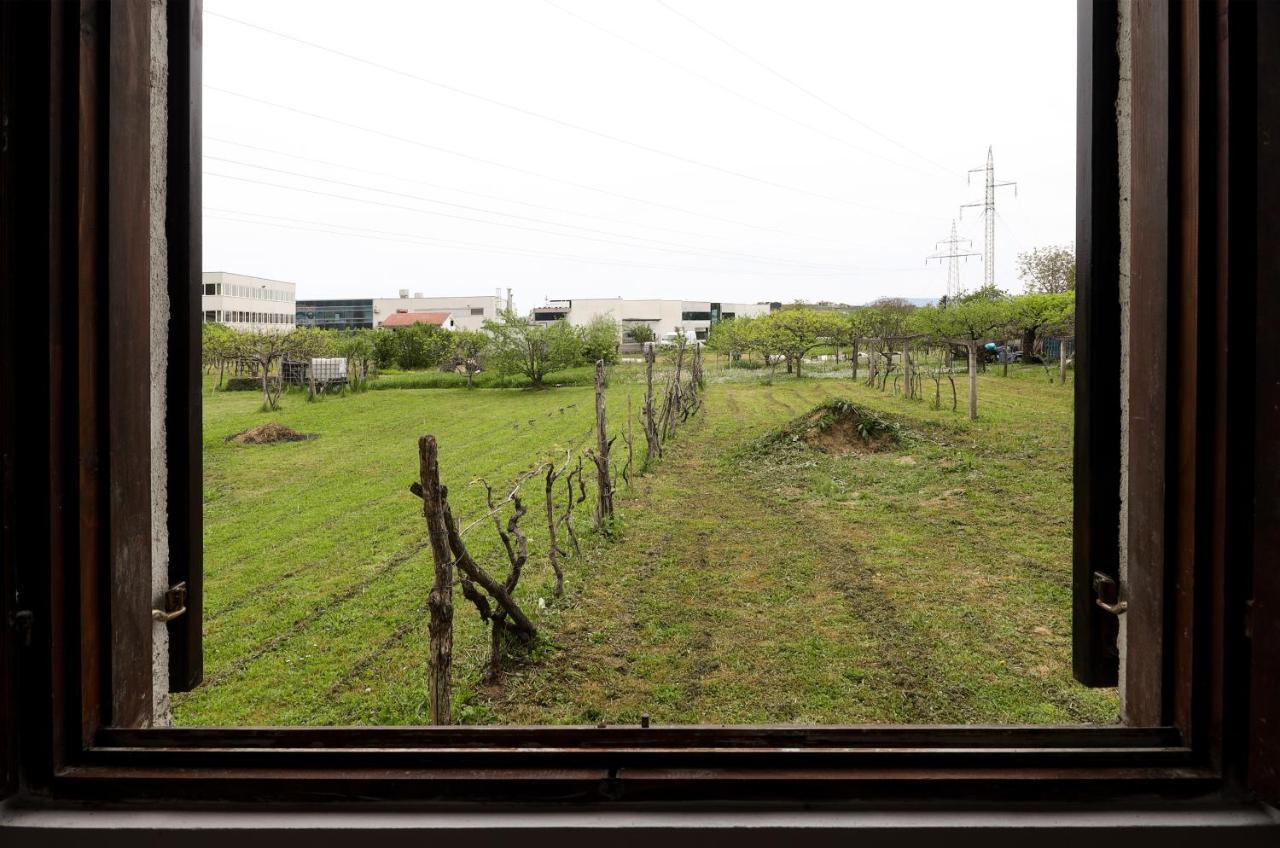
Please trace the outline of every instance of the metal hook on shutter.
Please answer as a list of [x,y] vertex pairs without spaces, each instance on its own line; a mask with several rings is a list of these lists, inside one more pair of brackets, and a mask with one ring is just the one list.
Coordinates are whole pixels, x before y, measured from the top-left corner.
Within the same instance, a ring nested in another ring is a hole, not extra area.
[[1092,578],[1092,587],[1096,596],[1095,602],[1098,607],[1116,616],[1124,614],[1127,610],[1127,601],[1119,600],[1119,588],[1114,578],[1101,572],[1094,572]]
[[176,619],[187,612],[186,602],[187,598],[187,585],[184,580],[164,593],[164,609],[152,609],[152,617],[154,621],[166,623]]

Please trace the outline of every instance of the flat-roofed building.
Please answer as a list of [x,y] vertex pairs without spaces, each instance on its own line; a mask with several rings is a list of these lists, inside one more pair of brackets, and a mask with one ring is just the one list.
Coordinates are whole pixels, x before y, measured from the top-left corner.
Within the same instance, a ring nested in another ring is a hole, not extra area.
[[296,301],[296,323],[300,326],[310,326],[335,329],[374,328],[385,326],[389,318],[398,314],[448,313],[457,329],[479,330],[485,321],[496,319],[504,304],[502,299],[494,295],[427,297],[420,292],[410,296],[408,290],[403,290],[397,298],[338,299],[310,299]]
[[737,303],[664,299],[625,299],[620,298],[577,298],[551,301],[530,311],[532,320],[540,324],[564,319],[574,326],[583,326],[599,316],[611,317],[620,324],[623,340],[629,338],[631,329],[643,325],[652,329],[659,340],[674,338],[676,334],[693,332],[698,339],[705,339],[712,325],[721,320],[737,317],[746,317],[767,314],[773,308],[770,303]]
[[286,332],[295,326],[295,283],[226,272],[203,272],[202,277],[202,314],[204,323],[220,323],[238,330]]

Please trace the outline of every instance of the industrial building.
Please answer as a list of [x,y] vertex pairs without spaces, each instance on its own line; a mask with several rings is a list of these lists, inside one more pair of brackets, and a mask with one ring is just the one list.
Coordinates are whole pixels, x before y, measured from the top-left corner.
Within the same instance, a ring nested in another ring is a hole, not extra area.
[[[333,329],[376,328],[384,326],[391,316],[447,312],[452,320],[451,327],[472,330],[480,329],[486,320],[495,320],[505,304],[504,299],[494,295],[447,297],[427,297],[421,292],[411,295],[408,289],[399,291],[399,296],[394,298],[342,299],[310,299],[296,301],[296,325]],[[397,319],[397,323],[404,325],[404,319]]]
[[224,272],[203,272],[202,277],[202,314],[204,323],[221,323],[238,330],[284,332],[293,328],[295,321],[295,283]]
[[758,316],[780,307],[780,304],[762,303],[734,303],[657,299],[625,299],[619,298],[579,298],[548,301],[545,305],[532,310],[531,319],[539,324],[564,319],[574,326],[581,326],[600,316],[610,316],[621,325],[624,341],[628,338],[632,329],[641,325],[650,326],[659,340],[673,338],[676,334],[693,332],[698,339],[705,339],[711,326],[718,321],[729,318]]

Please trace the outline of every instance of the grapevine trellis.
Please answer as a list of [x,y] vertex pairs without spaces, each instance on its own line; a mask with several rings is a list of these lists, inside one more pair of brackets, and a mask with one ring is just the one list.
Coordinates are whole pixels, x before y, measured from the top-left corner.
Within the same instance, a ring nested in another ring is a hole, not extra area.
[[[554,577],[553,599],[564,594],[564,566],[569,554],[560,542],[566,538],[575,556],[581,556],[581,546],[574,524],[575,509],[588,499],[587,466],[594,468],[596,500],[592,526],[604,538],[612,537],[618,479],[630,487],[634,456],[630,397],[623,430],[610,436],[606,411],[606,378],[604,361],[597,361],[595,377],[595,419],[591,429],[554,461],[541,461],[517,477],[504,497],[496,498],[493,486],[483,478],[476,481],[485,488],[487,512],[461,528],[450,507],[448,487],[440,483],[439,446],[431,434],[419,439],[419,478],[409,488],[420,499],[434,564],[433,579],[426,606],[429,617],[428,704],[432,724],[448,724],[452,718],[450,694],[453,648],[453,588],[458,587],[489,630],[489,655],[484,674],[492,681],[501,676],[504,658],[512,651],[527,651],[539,636],[533,620],[515,597],[529,554],[528,539],[521,523],[530,510],[521,494],[522,486],[535,477],[541,477],[548,539],[547,560]],[[699,411],[704,383],[700,346],[694,345],[690,354],[683,338],[674,345],[674,369],[665,382],[661,402],[655,405],[654,386],[655,349],[647,348],[645,400],[639,414],[647,445],[644,467],[650,467],[679,426]],[[491,521],[506,558],[504,574],[484,564],[469,549],[464,537],[487,521]],[[613,460],[614,443],[620,436],[627,451],[624,463]],[[558,504],[557,491],[563,480],[563,501]],[[594,436],[594,447],[584,446]]]

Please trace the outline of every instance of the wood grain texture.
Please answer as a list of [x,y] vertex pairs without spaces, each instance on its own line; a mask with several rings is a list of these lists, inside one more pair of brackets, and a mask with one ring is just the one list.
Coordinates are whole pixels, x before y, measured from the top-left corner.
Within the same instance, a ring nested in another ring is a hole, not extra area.
[[110,558],[111,724],[134,727],[150,725],[152,717],[152,637],[150,385],[150,89],[150,5],[144,0],[118,0],[110,5],[106,185],[107,275],[107,388],[109,552]]

